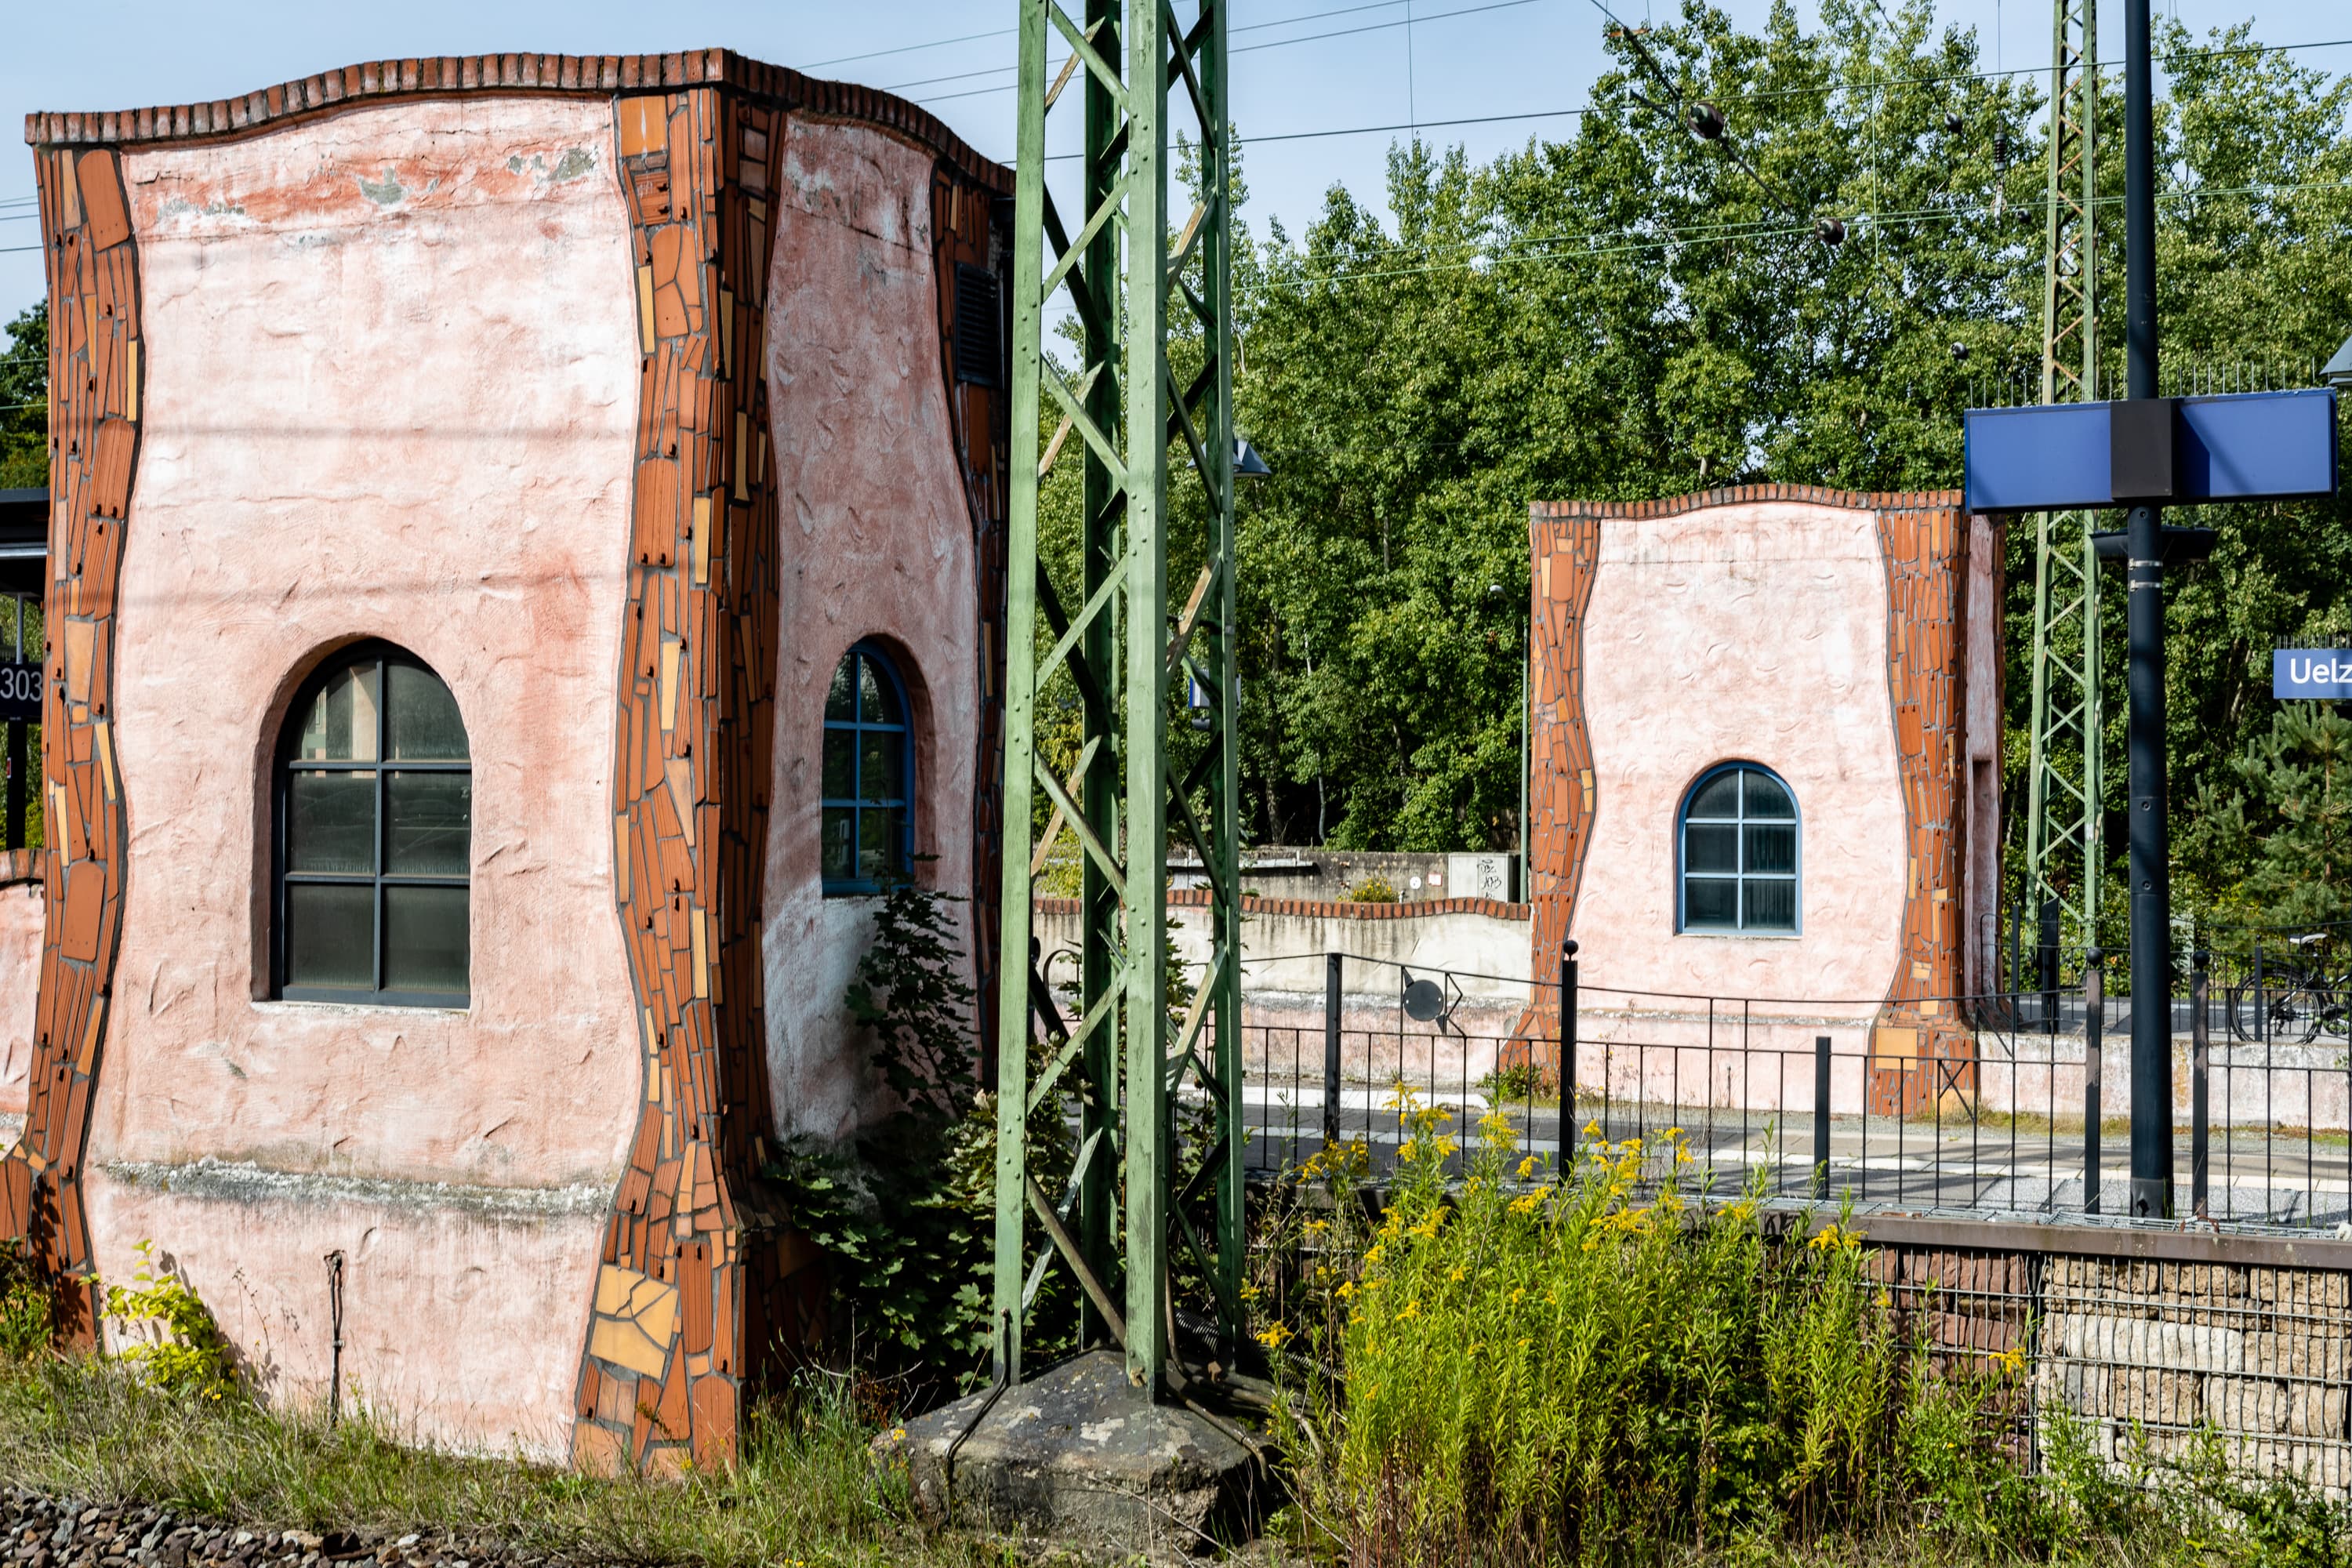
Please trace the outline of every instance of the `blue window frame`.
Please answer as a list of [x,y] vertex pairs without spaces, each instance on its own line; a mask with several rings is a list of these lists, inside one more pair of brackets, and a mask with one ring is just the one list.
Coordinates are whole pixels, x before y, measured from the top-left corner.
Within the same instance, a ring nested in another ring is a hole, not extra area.
[[1677,931],[1689,932],[1794,934],[1800,931],[1800,824],[1793,793],[1780,776],[1755,763],[1738,762],[1717,765],[1701,775],[1684,798],[1677,822]]
[[908,875],[911,860],[913,750],[904,684],[886,654],[863,641],[847,650],[833,678],[825,709],[822,771],[822,876],[827,896],[874,893]]

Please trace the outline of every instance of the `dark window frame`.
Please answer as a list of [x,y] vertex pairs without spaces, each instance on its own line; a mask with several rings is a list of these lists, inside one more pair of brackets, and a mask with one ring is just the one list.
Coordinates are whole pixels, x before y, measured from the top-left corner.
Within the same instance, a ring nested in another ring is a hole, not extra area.
[[[838,721],[828,714],[822,721],[819,763],[819,862],[823,897],[872,896],[887,890],[891,879],[856,877],[838,879],[824,875],[824,826],[827,811],[848,809],[853,856],[862,840],[861,815],[867,810],[897,810],[900,813],[894,879],[903,879],[912,874],[915,823],[916,740],[908,689],[887,649],[863,638],[845,650],[835,668],[857,659],[876,669],[881,688],[899,716],[896,721],[866,720],[859,714],[858,683],[854,668],[851,681],[851,719]],[[862,776],[853,775],[854,798],[824,795],[825,752],[836,732],[848,735],[854,767],[862,765],[864,733],[897,733],[901,739],[897,797],[868,797]],[[832,686],[829,679],[826,689],[828,709]]]
[[[1689,784],[1678,803],[1675,826],[1675,928],[1676,934],[1738,937],[1788,937],[1802,935],[1803,822],[1797,793],[1778,772],[1753,761],[1729,760],[1706,768]],[[1693,816],[1692,808],[1703,791],[1717,779],[1732,773],[1755,774],[1769,780],[1781,791],[1790,805],[1788,817],[1749,818],[1747,815],[1747,785],[1741,782],[1735,816]],[[1688,866],[1688,832],[1695,820],[1700,826],[1732,826],[1738,868],[1731,872],[1693,872]],[[1789,826],[1791,831],[1790,869],[1786,872],[1751,871],[1747,867],[1747,826],[1753,823]],[[1688,886],[1695,876],[1701,880],[1731,882],[1734,886],[1734,924],[1691,924],[1687,905]],[[1746,919],[1748,884],[1766,881],[1789,883],[1790,889],[1790,917],[1787,925],[1749,925]]]
[[[396,761],[390,758],[390,682],[383,672],[395,663],[418,670],[449,691],[447,684],[425,661],[388,641],[372,640],[340,650],[305,679],[287,709],[275,753],[272,771],[271,996],[280,1000],[464,1011],[471,1005],[471,877],[387,872],[389,817],[386,796],[390,773],[473,773],[469,728],[467,732],[468,757],[465,762]],[[291,985],[286,978],[289,889],[307,885],[373,887],[373,987],[366,989]],[[467,988],[460,992],[384,989],[385,889],[406,886],[461,888],[467,891]],[[295,872],[289,868],[289,839],[292,780],[297,773],[374,773],[374,873]],[[355,667],[372,662],[378,667],[375,761],[335,762],[298,758],[304,720],[329,683]],[[469,843],[472,822],[469,800],[467,820]]]

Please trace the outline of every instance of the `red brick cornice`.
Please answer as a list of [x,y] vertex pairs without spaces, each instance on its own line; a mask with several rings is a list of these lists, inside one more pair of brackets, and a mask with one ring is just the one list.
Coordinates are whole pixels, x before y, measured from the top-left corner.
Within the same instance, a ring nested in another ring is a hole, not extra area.
[[1962,510],[1965,504],[1964,492],[1956,489],[1895,492],[1854,492],[1825,487],[1772,483],[1727,487],[1654,500],[1629,502],[1579,500],[1537,501],[1529,506],[1533,520],[1584,518],[1642,519],[1665,517],[1711,507],[1753,502],[1800,502],[1874,511]]
[[352,104],[447,94],[546,93],[604,96],[717,84],[777,102],[791,110],[882,126],[928,148],[981,184],[1004,195],[1013,193],[1013,171],[978,153],[931,114],[908,101],[857,84],[823,80],[720,48],[665,54],[592,57],[515,54],[369,61],[214,102],[83,113],[37,111],[26,117],[26,142],[34,145],[132,145],[236,137]]
[[[1244,913],[1375,921],[1421,918],[1450,914],[1479,914],[1505,920],[1526,921],[1531,917],[1529,905],[1483,898],[1445,898],[1386,903],[1270,898],[1244,894],[1240,904]],[[1041,914],[1073,915],[1080,911],[1078,899],[1041,897],[1033,900],[1033,910]],[[1165,895],[1171,907],[1206,907],[1211,900],[1205,889],[1173,889]]]

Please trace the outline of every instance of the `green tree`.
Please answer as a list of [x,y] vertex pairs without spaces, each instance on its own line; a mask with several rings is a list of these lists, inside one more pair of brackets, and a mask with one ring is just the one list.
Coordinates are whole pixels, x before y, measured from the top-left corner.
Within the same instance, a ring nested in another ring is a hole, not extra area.
[[[1832,0],[1812,34],[1784,5],[1752,37],[1693,0],[1675,23],[1608,41],[1613,58],[1575,133],[1477,165],[1417,143],[1391,154],[1387,221],[1338,187],[1299,243],[1275,228],[1244,291],[1241,416],[1276,476],[1242,503],[1245,764],[1254,832],[1265,838],[1415,850],[1504,846],[1515,842],[1530,500],[1637,499],[1761,479],[1891,489],[1951,482],[1970,366],[2014,362],[2032,340],[2038,225],[2021,221],[2036,103],[2028,82],[1982,79],[1973,34],[1933,28],[1925,5],[1907,6],[1890,27],[1875,6]],[[1730,130],[1719,142],[1690,134],[1682,117],[1702,99],[1723,106]],[[1846,223],[1843,245],[1816,237],[1822,216]]]
[[47,482],[47,310],[46,300],[21,312],[6,326],[7,341],[0,349],[0,489],[46,487]]
[[2295,702],[2274,712],[2270,728],[2229,762],[2224,778],[2207,778],[2197,801],[2192,831],[2199,847],[2216,862],[2241,868],[2235,882],[2216,890],[2222,914],[2242,913],[2263,924],[2315,924],[2352,920],[2352,720],[2326,705]]

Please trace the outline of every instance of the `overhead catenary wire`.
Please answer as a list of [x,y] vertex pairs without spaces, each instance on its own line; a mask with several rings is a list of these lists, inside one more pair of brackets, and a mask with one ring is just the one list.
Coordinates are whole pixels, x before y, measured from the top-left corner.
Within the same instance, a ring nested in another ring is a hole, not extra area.
[[[1229,57],[1297,45],[1392,29],[1407,26],[1404,20],[1378,23],[1231,47]],[[1541,0],[1490,0],[1433,16],[1422,16],[1413,19],[1418,23],[1439,21],[1541,3]],[[923,96],[913,100],[926,105],[1016,90],[1016,82],[952,93]],[[1017,66],[991,68],[1004,74],[1017,70]]]

